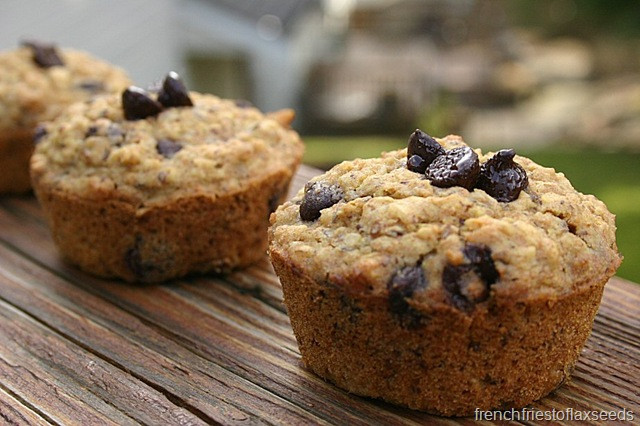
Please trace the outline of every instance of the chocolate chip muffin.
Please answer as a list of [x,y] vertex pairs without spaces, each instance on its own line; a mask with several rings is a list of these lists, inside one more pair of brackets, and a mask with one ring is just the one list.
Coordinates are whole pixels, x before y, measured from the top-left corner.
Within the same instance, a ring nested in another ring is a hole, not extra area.
[[266,254],[268,217],[286,195],[290,180],[301,159],[303,147],[298,135],[288,127],[294,115],[290,109],[266,116],[255,108],[211,95],[188,92],[177,74],[169,73],[158,92],[148,92],[138,87],[129,87],[120,95],[109,95],[74,104],[46,126],[30,162],[33,187],[51,228],[54,239],[64,257],[86,271],[102,277],[118,277],[128,281],[156,282],[198,272],[223,272],[252,263]]
[[380,158],[344,162],[310,181],[292,200],[281,206],[271,217],[269,255],[283,286],[285,302],[305,365],[319,375],[354,393],[442,415],[469,415],[477,408],[488,410],[524,406],[552,391],[566,381],[590,332],[604,286],[621,262],[616,246],[614,217],[597,198],[577,192],[562,174],[540,166],[509,149],[486,154],[468,147],[458,135],[435,139],[418,130],[410,138],[408,149],[383,154]]
[[124,71],[86,53],[70,49],[61,50],[52,45],[34,41],[27,41],[18,49],[0,54],[0,168],[3,172],[0,176],[0,193],[14,193],[25,192],[30,188],[29,169],[29,159],[33,149],[34,138],[39,138],[43,132],[37,129],[38,123],[52,119],[61,113],[64,108],[73,102],[87,99],[97,94],[119,92],[131,84]]

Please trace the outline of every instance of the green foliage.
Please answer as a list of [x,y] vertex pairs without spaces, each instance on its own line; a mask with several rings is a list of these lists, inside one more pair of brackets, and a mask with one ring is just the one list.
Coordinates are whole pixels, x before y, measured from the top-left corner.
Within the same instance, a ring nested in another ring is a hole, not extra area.
[[504,3],[514,20],[511,24],[537,27],[549,36],[562,36],[566,35],[591,38],[603,35],[626,38],[640,36],[640,0],[539,0],[534,2],[529,0],[511,0]]

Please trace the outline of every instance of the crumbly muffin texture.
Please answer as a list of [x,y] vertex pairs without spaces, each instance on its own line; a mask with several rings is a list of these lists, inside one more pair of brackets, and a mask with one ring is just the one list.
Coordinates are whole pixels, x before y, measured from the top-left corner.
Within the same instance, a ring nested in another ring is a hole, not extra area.
[[62,65],[43,67],[34,60],[34,48],[23,46],[14,50],[0,53],[0,114],[0,132],[20,128],[31,129],[41,121],[49,120],[55,117],[68,105],[100,93],[112,93],[123,89],[130,84],[130,80],[123,70],[81,51],[70,49],[58,49],[57,53],[62,61]]
[[205,193],[213,196],[236,192],[250,181],[256,181],[273,174],[285,165],[297,164],[302,154],[302,145],[297,134],[280,123],[277,116],[266,116],[254,107],[237,107],[234,101],[221,99],[215,96],[190,92],[193,107],[168,108],[149,119],[125,120],[120,96],[116,95],[96,98],[84,103],[74,104],[54,122],[45,127],[46,134],[38,144],[32,162],[32,170],[46,184],[90,199],[102,193],[116,191],[119,198],[151,205],[190,194]]
[[97,95],[119,91],[128,86],[129,80],[124,71],[86,53],[70,49],[58,49],[52,45],[33,41],[23,43],[22,47],[12,51],[0,53],[0,169],[4,170],[0,178],[0,193],[20,193],[30,190],[29,160],[33,150],[34,143],[43,133],[37,126],[42,122],[55,118],[71,103],[84,100]]
[[[620,262],[616,247],[614,217],[596,197],[578,193],[563,175],[517,155],[515,161],[527,171],[529,186],[512,202],[500,202],[480,189],[468,190],[459,186],[436,188],[424,175],[407,169],[407,150],[385,153],[381,158],[345,162],[309,182],[306,189],[319,185],[341,194],[339,201],[323,209],[316,221],[304,221],[300,216],[305,190],[301,190],[291,201],[282,206],[272,218],[272,245],[286,248],[290,261],[303,267],[314,279],[350,283],[346,291],[385,296],[392,277],[403,268],[421,266],[427,285],[413,293],[411,298],[413,305],[461,302],[465,308],[489,298],[480,268],[495,268],[497,276],[490,289],[492,297],[519,300],[544,297],[555,298],[590,282],[594,276],[611,275]],[[438,141],[447,150],[466,146],[460,137],[450,136]],[[474,266],[472,250],[484,250],[490,261]],[[460,279],[464,275],[465,286],[452,292],[445,280]],[[482,164],[493,155],[475,150]]]
[[348,161],[315,178],[271,216],[269,254],[282,285],[285,303],[305,366],[347,391],[442,415],[468,416],[478,408],[485,410],[523,407],[565,383],[589,334],[605,284],[620,263],[615,243],[614,216],[593,196],[577,193],[564,176],[507,150],[487,154],[469,149],[457,135],[437,140],[416,129],[407,149],[386,153],[380,158]]
[[176,73],[169,73],[158,91],[151,93],[132,85],[120,95],[107,95],[71,105],[64,113],[45,125],[31,161],[31,175],[35,192],[51,228],[53,237],[63,256],[87,272],[104,277],[118,277],[128,281],[158,282],[194,273],[223,272],[248,265],[266,254],[268,215],[284,200],[291,179],[302,157],[303,146],[296,132],[289,128],[294,112],[286,109],[266,116],[256,109],[214,96],[188,91]]

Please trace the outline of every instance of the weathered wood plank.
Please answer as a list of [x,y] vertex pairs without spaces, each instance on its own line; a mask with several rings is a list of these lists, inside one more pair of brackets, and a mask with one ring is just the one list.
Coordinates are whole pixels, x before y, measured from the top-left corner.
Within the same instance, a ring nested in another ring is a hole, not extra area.
[[[473,419],[447,419],[434,417],[348,394],[326,383],[303,368],[284,308],[279,282],[266,258],[252,268],[222,277],[200,277],[157,286],[134,286],[93,278],[62,262],[52,243],[38,207],[31,196],[0,199],[0,322],[17,315],[21,325],[33,327],[36,341],[47,347],[62,345],[66,355],[61,359],[44,356],[41,351],[29,352],[17,344],[0,349],[0,361],[20,354],[39,369],[36,377],[46,383],[67,383],[58,390],[67,395],[77,395],[76,386],[107,402],[115,413],[126,413],[132,420],[148,422],[139,411],[159,411],[158,407],[143,401],[135,408],[124,395],[130,387],[123,382],[125,376],[134,386],[145,386],[200,420],[225,423],[334,424],[471,424]],[[618,410],[625,407],[640,415],[640,286],[614,278],[607,286],[593,332],[578,363],[572,380],[552,395],[532,405],[535,409]],[[0,384],[0,416],[6,411],[17,419],[34,417],[36,421],[59,422],[42,413],[57,412],[39,404],[33,394],[28,401],[20,394],[22,378],[13,375],[3,389],[5,378]],[[103,369],[116,373],[121,387],[105,387],[91,381],[86,374],[76,372],[89,359],[99,360]],[[303,166],[294,179],[291,192],[295,192],[319,171]]]
[[47,426],[51,424],[42,417],[25,405],[24,402],[17,399],[0,387],[0,424],[13,425],[20,426],[24,425]]
[[[136,424],[132,419],[92,393],[85,387],[74,381],[71,376],[53,368],[51,361],[62,351],[61,346],[68,343],[54,338],[35,322],[31,321],[18,311],[4,302],[0,301],[0,339],[3,343],[0,347],[0,376],[5,387],[33,407],[37,407],[39,412],[46,418],[58,424]],[[84,356],[76,359],[84,361]],[[92,359],[87,356],[86,360]]]
[[[247,381],[243,381],[227,371],[202,359],[179,345],[132,315],[36,266],[0,245],[0,297],[21,308],[35,317],[117,365],[166,393],[173,392],[180,403],[195,408],[212,420],[228,424],[236,421],[248,424],[262,419],[298,421],[313,420],[312,416]],[[236,400],[242,400],[243,410],[234,406]],[[138,287],[141,297],[146,297],[144,287]],[[275,411],[278,417],[272,418],[270,413]]]
[[[67,279],[143,319],[149,324],[161,326],[165,333],[197,354],[243,378],[306,410],[310,415],[336,423],[347,421],[358,425],[380,420],[393,424],[401,420],[398,415],[376,409],[369,400],[353,397],[299,368],[299,355],[276,345],[268,335],[257,337],[252,329],[239,327],[233,320],[211,317],[179,297],[172,290],[180,282],[159,286],[133,286],[96,279],[62,263],[56,254],[45,228],[24,227],[15,215],[21,213],[14,210],[12,214],[5,214],[8,210],[0,210],[0,227],[11,230],[1,237],[5,241],[18,246],[23,253],[36,253],[39,260],[53,270],[61,272]],[[217,287],[213,278],[201,278],[194,281],[203,285],[209,285],[215,292]],[[423,413],[411,413],[410,417],[424,418]],[[331,400],[336,406],[327,405],[326,400]],[[21,238],[23,233],[29,233],[29,238]],[[292,334],[290,334],[291,345],[295,345]],[[300,388],[307,388],[301,393]]]

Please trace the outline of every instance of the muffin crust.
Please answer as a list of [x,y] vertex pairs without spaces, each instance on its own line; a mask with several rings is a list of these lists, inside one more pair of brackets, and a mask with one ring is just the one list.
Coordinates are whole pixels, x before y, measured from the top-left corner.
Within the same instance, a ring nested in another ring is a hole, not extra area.
[[[438,189],[422,174],[406,169],[407,150],[398,150],[378,158],[344,162],[308,183],[306,190],[320,185],[342,195],[341,200],[321,209],[317,220],[302,220],[300,206],[306,198],[304,189],[271,216],[269,255],[282,283],[285,301],[305,364],[313,371],[352,392],[440,414],[467,415],[477,407],[485,409],[523,406],[547,394],[568,376],[589,333],[604,286],[621,262],[615,243],[614,217],[596,197],[577,193],[563,175],[517,155],[514,159],[528,175],[528,186],[513,202],[500,202],[479,188],[470,190],[457,186]],[[459,136],[449,136],[437,141],[448,150],[466,146]],[[475,150],[483,164],[493,155]]]
[[27,47],[21,47],[16,50],[0,53],[0,166],[4,172],[0,180],[0,193],[13,192],[24,192],[30,188],[29,171],[29,158],[33,150],[34,137],[38,123],[53,119],[63,111],[70,103],[87,99],[98,94],[111,93],[124,89],[130,83],[125,71],[83,52],[71,49],[59,49],[58,54],[63,61],[62,65],[47,67],[39,66],[34,60],[34,51]]
[[120,97],[116,95],[101,97],[73,105],[56,120],[46,126],[47,134],[38,145],[31,161],[31,172],[36,193],[50,222],[54,238],[64,256],[88,272],[107,277],[119,277],[129,281],[161,281],[194,272],[223,272],[250,264],[265,253],[268,215],[285,197],[290,180],[301,159],[302,145],[297,134],[288,128],[288,124],[266,116],[256,109],[239,107],[232,101],[191,91],[194,106],[166,108],[156,116],[133,120],[125,120]]

